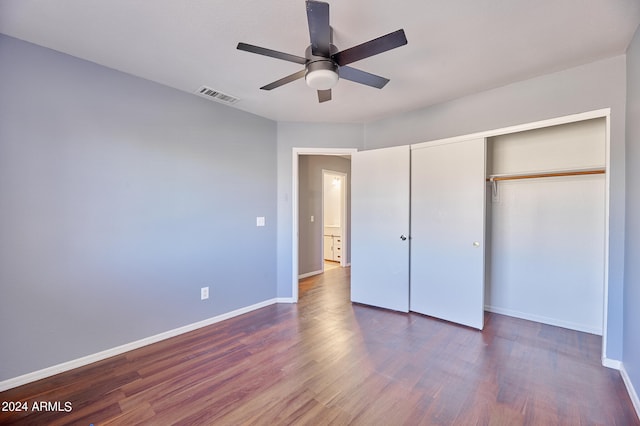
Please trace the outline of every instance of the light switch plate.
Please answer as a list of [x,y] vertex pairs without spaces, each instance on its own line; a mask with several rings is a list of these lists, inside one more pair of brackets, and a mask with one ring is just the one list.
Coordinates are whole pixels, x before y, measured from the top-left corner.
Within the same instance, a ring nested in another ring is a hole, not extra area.
[[265,226],[265,217],[257,217],[256,220],[256,225],[257,227],[261,227]]

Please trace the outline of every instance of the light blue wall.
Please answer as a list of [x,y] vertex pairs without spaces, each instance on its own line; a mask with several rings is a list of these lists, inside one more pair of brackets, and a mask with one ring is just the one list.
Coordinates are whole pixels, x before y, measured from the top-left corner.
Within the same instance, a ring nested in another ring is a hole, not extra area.
[[608,338],[606,352],[608,358],[620,360],[622,356],[623,277],[624,259],[625,181],[625,130],[626,64],[624,55],[509,85],[365,125],[365,148],[369,149],[414,143],[490,130],[604,108],[611,108],[611,144],[610,241]]
[[[276,297],[276,123],[141,79],[24,42],[0,34],[0,381],[133,341]],[[200,302],[200,286],[210,286],[211,299]],[[256,216],[266,216],[266,228],[256,228]]]
[[624,345],[623,364],[636,391],[640,393],[640,265],[639,261],[640,257],[640,27],[636,33],[627,52],[627,125],[626,130],[627,146],[626,159],[627,163],[626,238],[625,252],[626,260],[625,264],[624,319]]
[[278,255],[278,296],[284,298],[292,297],[292,264],[293,255],[292,248],[293,211],[292,200],[292,158],[293,148],[351,148],[362,149],[363,137],[363,126],[359,124],[335,124],[279,122],[278,127],[278,146],[277,150],[278,160],[278,201],[277,205],[278,223],[277,251]]

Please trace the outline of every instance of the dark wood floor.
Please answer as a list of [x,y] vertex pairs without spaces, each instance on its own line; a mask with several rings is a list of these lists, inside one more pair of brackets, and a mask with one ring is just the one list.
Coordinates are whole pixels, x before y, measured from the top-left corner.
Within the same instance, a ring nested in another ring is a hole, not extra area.
[[298,305],[273,305],[236,318],[41,381],[0,393],[0,401],[56,401],[72,403],[71,413],[33,412],[25,415],[0,412],[0,424],[120,424],[189,425],[212,424],[328,424],[397,425],[401,424],[482,425],[640,425],[618,372],[600,366],[600,337],[488,313],[483,333],[416,314],[401,314],[349,303],[349,269],[336,269],[302,281]]

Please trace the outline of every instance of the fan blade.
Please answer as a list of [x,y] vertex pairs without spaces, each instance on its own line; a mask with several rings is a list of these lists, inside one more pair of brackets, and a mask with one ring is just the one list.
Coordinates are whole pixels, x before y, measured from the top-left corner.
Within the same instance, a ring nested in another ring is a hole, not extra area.
[[271,90],[304,77],[305,75],[305,69],[302,70],[295,73],[273,82],[260,88],[260,89],[265,90]]
[[364,43],[334,54],[331,58],[339,65],[342,66],[364,59],[407,44],[407,40],[403,29],[401,29],[396,31]]
[[306,58],[301,57],[261,47],[244,43],[240,42],[242,43],[238,43],[237,49],[270,57],[300,64],[305,65],[307,61]]
[[313,55],[328,58],[330,55],[331,35],[331,31],[329,19],[329,4],[324,2],[312,1],[306,1],[307,14],[311,45],[311,50]]
[[339,76],[340,78],[380,89],[384,87],[389,81],[389,79],[363,71],[348,66],[344,66],[339,68]]
[[318,99],[320,103],[327,102],[325,101],[329,101],[333,98],[331,96],[332,94],[331,89],[327,89],[329,90],[319,90],[317,91],[318,95]]

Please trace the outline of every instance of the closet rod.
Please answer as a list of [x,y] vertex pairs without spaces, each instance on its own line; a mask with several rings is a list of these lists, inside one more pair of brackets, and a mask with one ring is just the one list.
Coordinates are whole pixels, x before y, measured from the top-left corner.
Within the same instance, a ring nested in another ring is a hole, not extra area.
[[552,177],[573,176],[586,175],[603,174],[607,171],[603,168],[599,168],[599,169],[581,170],[572,171],[544,172],[532,174],[511,175],[491,176],[485,180],[493,182],[500,181],[509,180],[526,179],[530,179]]

